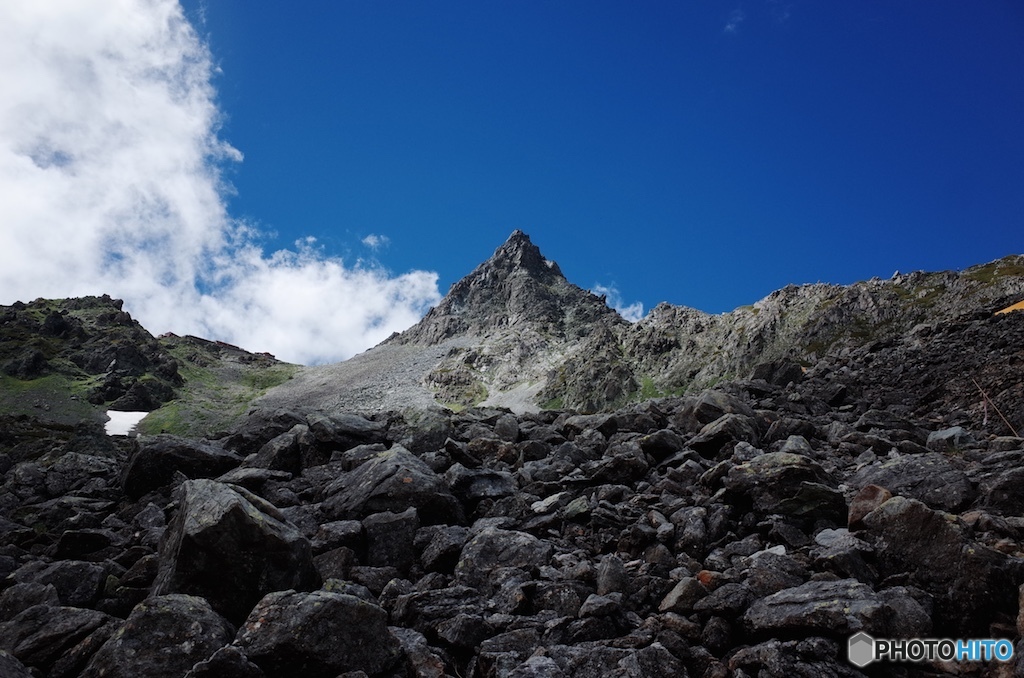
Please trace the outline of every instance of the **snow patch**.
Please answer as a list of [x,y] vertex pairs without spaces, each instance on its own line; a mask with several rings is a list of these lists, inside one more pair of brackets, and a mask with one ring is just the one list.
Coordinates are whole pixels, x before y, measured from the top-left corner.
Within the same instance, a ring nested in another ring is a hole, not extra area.
[[117,435],[124,436],[130,435],[134,430],[136,426],[149,412],[117,411],[110,410],[106,412],[109,420],[105,423],[105,431],[108,436],[113,436]]

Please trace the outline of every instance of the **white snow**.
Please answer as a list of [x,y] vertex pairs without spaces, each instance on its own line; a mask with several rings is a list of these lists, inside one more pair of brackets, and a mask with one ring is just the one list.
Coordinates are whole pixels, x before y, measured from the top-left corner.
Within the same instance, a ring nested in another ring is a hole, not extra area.
[[149,413],[147,412],[115,411],[111,410],[106,413],[109,419],[105,426],[106,434],[110,436],[120,435],[125,436],[130,434],[138,423]]

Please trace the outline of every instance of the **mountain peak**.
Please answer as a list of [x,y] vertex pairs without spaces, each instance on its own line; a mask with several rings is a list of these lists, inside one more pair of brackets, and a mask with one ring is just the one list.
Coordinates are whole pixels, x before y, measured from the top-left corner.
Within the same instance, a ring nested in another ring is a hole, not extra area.
[[541,278],[565,278],[556,262],[547,259],[541,254],[540,250],[523,230],[515,229],[503,245],[496,249],[492,257],[479,266],[474,274],[483,269],[512,273],[516,271],[522,271],[533,276]]
[[445,298],[418,324],[398,337],[400,343],[434,344],[459,334],[487,335],[495,331],[503,332],[513,328],[522,329],[529,326],[563,336],[581,322],[588,322],[600,316],[616,314],[602,300],[567,281],[557,263],[545,258],[526,233],[517,229],[492,255],[464,278],[453,284]]

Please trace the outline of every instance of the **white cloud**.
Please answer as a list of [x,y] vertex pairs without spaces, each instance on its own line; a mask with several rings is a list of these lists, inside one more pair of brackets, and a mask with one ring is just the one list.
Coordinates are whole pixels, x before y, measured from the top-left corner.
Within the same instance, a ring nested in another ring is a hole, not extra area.
[[644,317],[644,311],[642,302],[637,301],[630,304],[625,304],[618,289],[614,285],[610,286],[596,284],[590,289],[593,294],[606,297],[606,303],[615,310],[626,320],[632,323],[636,323]]
[[739,25],[747,18],[745,13],[742,9],[738,8],[730,13],[728,20],[724,28],[724,32],[729,33],[733,33],[737,32]]
[[385,247],[390,244],[390,240],[387,236],[375,234],[369,234],[361,240],[363,244],[373,250],[376,250],[382,247]]
[[242,154],[218,137],[220,117],[211,80],[215,70],[207,47],[186,20],[177,0],[8,0],[0,4],[0,242],[0,302],[106,293],[126,299],[126,308],[152,332],[196,333],[300,362],[341,360],[412,324],[439,296],[434,273],[415,271],[395,278],[381,269],[345,263],[314,250],[312,238],[300,241],[294,250],[265,255],[256,244],[260,234],[226,214],[221,163],[241,161]]

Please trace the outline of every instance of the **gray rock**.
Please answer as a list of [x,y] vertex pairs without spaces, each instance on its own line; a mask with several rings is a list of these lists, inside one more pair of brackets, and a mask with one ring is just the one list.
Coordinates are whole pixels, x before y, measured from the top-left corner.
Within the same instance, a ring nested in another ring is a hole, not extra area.
[[120,629],[94,654],[81,678],[133,678],[140,676],[159,678],[178,678],[232,639],[234,630],[226,620],[215,612],[205,600],[194,596],[173,594],[151,598],[137,605]]
[[396,445],[328,485],[324,492],[323,508],[328,519],[361,519],[371,514],[386,511],[401,512],[412,506],[417,509],[420,519],[425,524],[464,524],[463,508],[451,493],[441,477],[407,450]]
[[935,596],[935,626],[946,634],[978,634],[983,632],[994,612],[1001,611],[1009,615],[1014,615],[1019,567],[1016,561],[968,539],[963,528],[952,516],[931,510],[920,501],[898,496],[887,501],[863,519],[874,542],[880,577],[906,575],[910,582]]
[[291,591],[282,591],[269,594],[259,602],[238,632],[235,642],[252,662],[258,665],[268,678],[284,678],[299,675],[315,678],[332,678],[346,671],[362,671],[373,676],[396,665],[401,657],[400,644],[387,627],[387,613],[378,606],[354,596],[320,590],[306,593]]
[[894,493],[919,500],[935,509],[955,511],[967,505],[975,498],[976,494],[968,477],[945,456],[936,452],[918,455],[905,455],[875,463],[861,469],[848,479],[848,485],[858,489],[870,485],[878,485]]
[[[102,634],[108,625],[118,626],[119,621],[104,613],[94,610],[40,604],[25,609],[11,618],[0,623],[0,650],[7,651],[24,665],[49,673],[53,666],[63,660],[64,664],[74,666],[85,662],[80,652],[76,652],[76,647],[94,634]],[[97,646],[90,648],[95,651]]]
[[208,479],[184,482],[177,495],[179,507],[161,545],[159,573],[152,594],[185,593],[205,597],[214,609],[236,623],[246,618],[253,605],[269,592],[291,588],[305,590],[319,587],[320,579],[314,566],[309,541],[272,505],[241,488],[234,488]]
[[808,633],[847,635],[862,630],[884,637],[893,627],[913,631],[912,635],[922,635],[931,631],[928,616],[916,601],[900,591],[884,595],[876,593],[867,585],[852,579],[843,579],[834,581],[812,581],[790,589],[786,589],[753,602],[741,618],[748,631],[755,634]]
[[479,587],[488,583],[495,568],[517,568],[532,570],[548,564],[553,552],[552,545],[527,533],[488,527],[472,538],[465,546],[455,570],[456,582],[471,587]]
[[242,459],[232,452],[212,443],[187,439],[168,434],[140,437],[138,448],[131,458],[123,476],[123,488],[126,494],[133,499],[171,483],[177,472],[188,478],[214,478],[241,464]]

